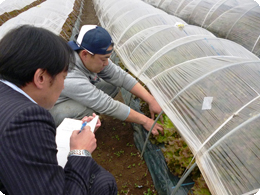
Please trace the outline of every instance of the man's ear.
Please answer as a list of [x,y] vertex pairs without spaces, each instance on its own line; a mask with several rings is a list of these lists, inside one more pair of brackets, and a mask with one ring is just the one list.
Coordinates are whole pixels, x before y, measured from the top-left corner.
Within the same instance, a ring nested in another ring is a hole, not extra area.
[[37,88],[41,89],[43,88],[45,83],[46,83],[46,70],[41,69],[37,69],[34,75],[34,84],[35,84]]
[[83,58],[84,58],[88,55],[90,54],[85,50],[81,50],[79,53],[80,57]]

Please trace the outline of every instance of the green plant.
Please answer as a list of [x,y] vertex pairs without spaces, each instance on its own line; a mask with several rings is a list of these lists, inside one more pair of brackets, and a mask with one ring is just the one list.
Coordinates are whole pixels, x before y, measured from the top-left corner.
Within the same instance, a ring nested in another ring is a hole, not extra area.
[[201,174],[197,179],[193,180],[195,181],[195,183],[191,190],[192,190],[192,194],[190,191],[188,195],[209,195],[211,194],[207,186],[203,177],[202,176]]
[[142,193],[145,195],[157,195],[149,188],[148,188],[146,193],[146,191]]
[[127,194],[129,190],[121,190],[121,194]]
[[[168,117],[164,114],[163,116],[164,124],[162,124],[164,129],[164,134],[163,136],[160,132],[158,136],[151,136],[150,138],[151,142],[155,144],[159,144],[163,143],[165,147],[161,147],[161,150],[163,153],[169,169],[174,175],[181,177],[186,169],[188,168],[193,158],[193,155],[185,141],[182,138],[179,134],[178,131]],[[201,194],[205,193],[205,195],[208,194],[209,191],[206,184],[204,180],[199,180],[200,186],[204,186],[204,187]],[[199,170],[200,169],[196,168],[192,171],[191,175],[193,179],[193,180],[197,179],[199,175],[201,175]],[[158,123],[161,124],[160,120]]]
[[115,135],[115,137],[117,140],[121,140],[120,139],[118,135]]
[[126,146],[133,147],[133,144],[127,143]]
[[136,156],[137,154],[131,152],[130,156],[131,155],[132,156]]
[[113,153],[119,157],[122,156],[120,155],[125,153],[123,152],[125,151],[121,150],[120,151]]

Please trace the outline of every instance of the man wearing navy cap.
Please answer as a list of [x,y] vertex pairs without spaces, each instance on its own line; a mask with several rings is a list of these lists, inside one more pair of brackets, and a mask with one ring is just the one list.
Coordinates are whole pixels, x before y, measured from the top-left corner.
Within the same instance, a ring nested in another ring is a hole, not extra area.
[[[132,122],[143,125],[148,132],[154,123],[154,114],[159,114],[162,110],[158,103],[150,93],[143,87],[129,74],[123,70],[109,59],[113,50],[114,44],[110,35],[104,28],[94,25],[83,25],[76,40],[68,43],[75,52],[76,63],[74,69],[66,77],[63,90],[53,109],[50,110],[51,113],[55,120],[56,126],[60,124],[64,118],[70,118],[81,119],[85,116],[91,115],[95,112],[111,116],[123,121]],[[135,111],[128,106],[120,102],[113,99],[117,94],[121,87],[147,102],[151,113],[152,119],[140,113]],[[163,132],[162,125],[157,124],[153,127],[152,134],[157,135],[159,131]]]

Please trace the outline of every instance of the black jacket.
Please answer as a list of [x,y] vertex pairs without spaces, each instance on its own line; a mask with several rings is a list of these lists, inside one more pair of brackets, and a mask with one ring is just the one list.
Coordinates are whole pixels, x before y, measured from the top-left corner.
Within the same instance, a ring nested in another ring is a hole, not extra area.
[[90,157],[81,157],[75,156],[69,157],[68,161],[64,169],[58,165],[56,156],[57,152],[55,140],[56,130],[53,118],[47,110],[34,103],[22,94],[14,90],[0,81],[0,116],[1,120],[0,125],[0,182],[3,184],[1,189],[3,193],[11,195],[52,195],[71,194],[76,195],[91,194],[116,194],[117,190],[114,177],[100,166]]

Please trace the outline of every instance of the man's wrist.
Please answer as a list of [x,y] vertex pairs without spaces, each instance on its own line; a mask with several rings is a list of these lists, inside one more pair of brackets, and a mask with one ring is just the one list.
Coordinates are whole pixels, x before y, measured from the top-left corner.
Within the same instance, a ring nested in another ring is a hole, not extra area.
[[71,150],[68,155],[67,157],[74,156],[79,156],[92,157],[90,152],[87,150],[82,150],[74,149],[76,150]]
[[154,95],[153,97],[150,93],[150,95],[147,101],[146,101],[149,105],[153,105],[154,103],[155,100],[157,104],[157,102],[156,99],[154,97]]

